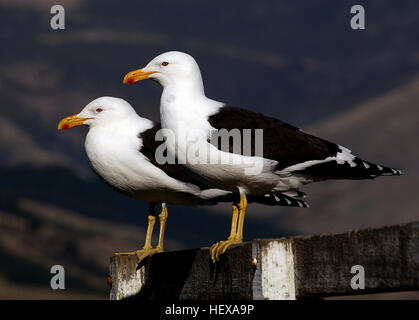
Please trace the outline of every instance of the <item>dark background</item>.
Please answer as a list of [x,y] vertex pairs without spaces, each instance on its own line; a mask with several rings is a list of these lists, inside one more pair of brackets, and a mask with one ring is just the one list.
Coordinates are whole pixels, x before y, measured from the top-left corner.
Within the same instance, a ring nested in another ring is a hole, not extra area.
[[[104,95],[117,96],[128,100],[142,116],[158,121],[161,87],[150,80],[131,87],[121,84],[125,73],[143,66],[156,55],[169,50],[185,51],[194,56],[200,65],[208,97],[274,116],[348,147],[365,159],[402,169],[407,173],[401,177],[380,178],[374,181],[348,181],[326,182],[305,187],[311,208],[307,210],[250,206],[246,220],[245,239],[328,232],[342,232],[355,228],[373,227],[419,220],[417,189],[418,172],[419,66],[419,6],[417,1],[225,1],[88,1],[0,0],[0,298],[107,298],[108,290],[106,280],[109,257],[115,252],[137,249],[142,245],[146,223],[147,205],[118,195],[92,174],[87,164],[83,146],[86,127],[58,133],[57,124],[62,117],[79,112],[89,101]],[[226,237],[229,231],[230,207],[221,206],[188,208],[170,206],[166,246],[168,250],[206,246]],[[66,268],[66,290],[58,292],[49,289],[50,267],[57,263]],[[66,30],[55,31],[50,28],[50,9],[53,4],[62,4],[66,10]],[[350,7],[362,3],[366,12],[366,29],[354,31],[350,27]]]

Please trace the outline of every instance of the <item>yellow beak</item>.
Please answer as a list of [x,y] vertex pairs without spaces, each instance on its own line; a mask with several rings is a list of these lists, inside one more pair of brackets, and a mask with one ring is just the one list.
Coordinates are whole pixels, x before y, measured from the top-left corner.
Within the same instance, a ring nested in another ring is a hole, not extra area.
[[77,118],[78,114],[74,114],[76,115],[69,116],[61,120],[58,125],[58,130],[67,130],[72,128],[73,127],[82,125],[85,121],[90,119],[92,118]]
[[143,70],[144,68],[136,70],[130,72],[126,74],[123,80],[123,83],[126,84],[133,84],[139,81],[146,79],[148,79],[151,74],[156,73],[154,72],[144,72]]

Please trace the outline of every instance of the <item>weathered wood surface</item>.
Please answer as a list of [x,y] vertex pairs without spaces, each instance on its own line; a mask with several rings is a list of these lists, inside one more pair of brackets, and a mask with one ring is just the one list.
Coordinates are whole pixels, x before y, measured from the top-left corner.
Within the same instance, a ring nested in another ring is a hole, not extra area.
[[[112,280],[111,299],[121,299],[125,298],[150,300],[169,299],[289,299],[361,294],[394,291],[419,290],[419,222],[405,225],[399,225],[377,229],[355,230],[348,233],[272,239],[258,239],[230,248],[215,266],[211,261],[208,248],[156,254],[146,259],[137,267],[136,257],[116,256],[111,258],[111,270]],[[365,271],[365,289],[353,290],[350,284],[353,275],[350,271],[353,265],[362,265]]]

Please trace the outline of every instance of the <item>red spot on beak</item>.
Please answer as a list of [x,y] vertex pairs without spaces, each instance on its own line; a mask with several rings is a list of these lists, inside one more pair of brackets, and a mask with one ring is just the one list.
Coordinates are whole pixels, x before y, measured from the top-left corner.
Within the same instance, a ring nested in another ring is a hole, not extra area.
[[70,129],[70,125],[66,124],[65,123],[62,127],[63,130],[67,130]]
[[135,82],[133,78],[131,78],[126,81],[130,84],[134,84]]

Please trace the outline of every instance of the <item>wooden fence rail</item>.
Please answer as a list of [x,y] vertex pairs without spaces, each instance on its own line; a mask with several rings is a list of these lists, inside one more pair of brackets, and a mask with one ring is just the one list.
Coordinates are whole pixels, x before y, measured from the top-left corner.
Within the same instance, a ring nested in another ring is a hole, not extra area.
[[[139,267],[135,257],[123,256],[112,256],[110,268],[112,278],[111,299],[144,299],[148,300],[169,299],[292,299],[398,291],[419,290],[419,222],[376,229],[356,230],[341,234],[332,234],[272,239],[257,239],[230,248],[215,266],[211,261],[208,248],[171,252],[156,254],[144,260]],[[364,278],[364,289],[354,289],[351,282],[362,288]]]

